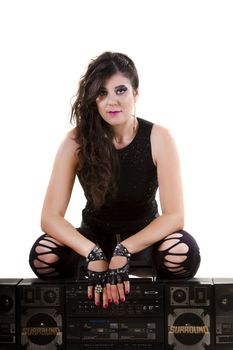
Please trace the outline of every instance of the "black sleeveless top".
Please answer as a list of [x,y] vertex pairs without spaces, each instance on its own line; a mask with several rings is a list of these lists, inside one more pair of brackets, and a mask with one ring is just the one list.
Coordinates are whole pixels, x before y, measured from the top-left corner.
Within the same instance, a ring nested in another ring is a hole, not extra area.
[[158,186],[157,173],[157,169],[153,162],[151,148],[150,136],[153,123],[137,117],[139,123],[138,132],[130,144],[123,148],[116,150],[119,156],[119,161],[120,169],[116,196],[110,201],[106,201],[104,205],[97,210],[92,208],[91,203],[87,202],[85,207],[82,212],[83,223],[91,228],[96,234],[100,233],[113,234],[133,234],[140,230],[150,223],[156,216],[158,209],[155,197]]

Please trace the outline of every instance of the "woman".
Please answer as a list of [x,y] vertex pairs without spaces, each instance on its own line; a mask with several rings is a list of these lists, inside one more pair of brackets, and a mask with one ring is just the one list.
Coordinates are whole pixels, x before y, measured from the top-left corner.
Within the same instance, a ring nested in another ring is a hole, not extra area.
[[[72,119],[77,125],[67,134],[57,153],[42,212],[41,226],[44,233],[33,245],[30,255],[30,266],[39,278],[72,277],[80,260],[86,258],[88,281],[88,297],[95,300],[96,305],[100,305],[101,297],[105,308],[111,300],[117,304],[125,299],[125,294],[130,292],[129,271],[131,258],[153,265],[157,278],[188,278],[194,276],[200,264],[199,248],[193,237],[183,230],[184,216],[181,179],[178,155],[174,141],[166,128],[136,117],[135,108],[138,96],[139,79],[134,63],[128,56],[120,53],[105,52],[95,59],[91,61],[85,74],[81,79],[75,101],[72,107]],[[77,174],[88,202],[82,213],[82,225],[77,229],[64,218]],[[155,195],[158,188],[162,214],[159,216]]]

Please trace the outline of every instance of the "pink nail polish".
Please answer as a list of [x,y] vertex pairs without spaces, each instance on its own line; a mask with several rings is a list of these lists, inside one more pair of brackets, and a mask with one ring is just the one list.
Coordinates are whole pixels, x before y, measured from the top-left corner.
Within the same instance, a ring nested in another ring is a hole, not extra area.
[[129,294],[129,291],[127,290],[126,289],[125,294]]
[[96,306],[99,306],[100,304],[100,302],[98,300],[96,303]]
[[104,304],[104,308],[107,308],[108,306],[108,304]]
[[92,295],[88,295],[88,298],[91,299],[92,299]]
[[125,298],[122,297],[121,300],[123,303],[125,300]]
[[112,301],[112,299],[109,298],[108,301],[110,304]]
[[119,301],[115,300],[114,302],[117,306],[119,303]]

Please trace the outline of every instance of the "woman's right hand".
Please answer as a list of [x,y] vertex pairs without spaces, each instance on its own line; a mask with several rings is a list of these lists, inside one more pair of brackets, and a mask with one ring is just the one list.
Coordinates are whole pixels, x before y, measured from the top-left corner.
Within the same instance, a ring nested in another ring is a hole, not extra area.
[[[90,285],[88,285],[88,297],[91,301],[94,295],[94,300],[96,305],[99,306],[101,302],[101,294],[102,296],[102,300],[104,309],[105,308],[107,308],[109,303],[108,299],[107,290],[105,282],[107,277],[107,273],[109,264],[107,261],[103,260],[98,260],[94,261],[90,261],[87,266],[88,272],[89,283],[93,283]],[[102,286],[102,292],[98,294],[95,290],[96,285],[98,285],[97,281],[100,277],[102,283],[98,283]],[[96,277],[95,281],[92,281],[92,280],[91,276],[93,272]],[[100,275],[98,273],[99,271]]]
[[100,296],[102,292],[103,299],[103,306],[104,308],[108,307],[108,300],[106,284],[107,280],[108,264],[107,260],[101,248],[97,244],[91,251],[86,258],[87,264],[88,289],[88,299],[92,299],[94,294],[95,303],[97,306],[100,305]]

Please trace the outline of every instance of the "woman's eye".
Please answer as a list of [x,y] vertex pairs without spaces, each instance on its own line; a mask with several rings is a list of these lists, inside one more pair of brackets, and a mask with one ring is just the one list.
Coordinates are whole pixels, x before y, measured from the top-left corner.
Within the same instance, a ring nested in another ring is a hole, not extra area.
[[101,96],[101,97],[106,95],[106,91],[103,90],[99,92],[99,96]]
[[127,92],[127,88],[121,88],[119,89],[115,92],[119,95],[123,94],[126,90]]

